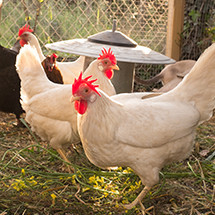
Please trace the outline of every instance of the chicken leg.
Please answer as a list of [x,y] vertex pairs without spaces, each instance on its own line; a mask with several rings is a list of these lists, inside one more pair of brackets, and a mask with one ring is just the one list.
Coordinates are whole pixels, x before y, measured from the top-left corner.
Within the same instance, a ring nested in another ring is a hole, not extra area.
[[[61,149],[56,149],[59,154],[63,160],[67,162],[67,163],[71,163],[66,156],[64,151]],[[68,170],[70,174],[72,170],[73,173],[74,171],[74,169],[72,167],[68,166]]]
[[123,205],[123,207],[127,209],[131,209],[139,203],[141,205],[142,205],[141,200],[144,198],[151,188],[152,187],[145,186],[141,192],[133,202],[129,204]]

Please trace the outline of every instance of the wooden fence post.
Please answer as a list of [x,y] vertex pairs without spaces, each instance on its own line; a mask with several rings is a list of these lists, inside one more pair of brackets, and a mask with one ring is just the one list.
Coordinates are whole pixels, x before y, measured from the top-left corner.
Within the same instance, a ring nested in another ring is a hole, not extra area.
[[172,58],[177,61],[178,60],[179,60],[181,52],[181,46],[180,35],[183,30],[184,18],[184,12],[185,0],[168,0],[168,20],[167,31],[166,50],[166,56]]
[[0,23],[1,21],[1,11],[3,3],[3,0],[0,0]]

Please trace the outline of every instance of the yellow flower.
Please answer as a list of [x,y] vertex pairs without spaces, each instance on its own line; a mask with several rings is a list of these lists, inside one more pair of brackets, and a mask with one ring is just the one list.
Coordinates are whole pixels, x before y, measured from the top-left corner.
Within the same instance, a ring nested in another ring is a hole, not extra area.
[[122,171],[122,167],[119,167],[114,170],[118,171]]
[[84,187],[86,188],[82,188],[82,192],[87,192],[85,191],[89,190],[91,189],[89,187]]
[[96,179],[95,175],[90,177],[89,178],[89,183],[95,183]]
[[52,200],[52,205],[55,205],[55,200],[57,196],[53,193],[51,194]]
[[14,181],[11,185],[13,188],[14,189],[18,191],[19,191],[27,187],[25,184],[25,182],[19,179],[15,179],[15,183]]
[[21,170],[22,176],[25,176],[25,170],[23,169]]
[[6,184],[2,181],[3,185],[8,188],[10,187],[10,186]]
[[141,180],[138,181],[140,182],[135,182],[137,189],[139,188],[141,184]]
[[128,204],[128,200],[126,199],[127,200],[122,200],[122,204]]
[[36,186],[37,185],[37,181],[33,180],[30,180],[28,181],[31,186]]
[[119,194],[119,192],[120,191],[116,190],[117,188],[114,190],[115,189],[111,189],[111,193],[112,192],[115,194]]
[[96,183],[96,184],[92,186],[96,189],[101,189],[103,188]]
[[110,193],[104,192],[104,197],[106,198],[109,194]]
[[130,187],[128,191],[129,192],[134,191],[138,188],[136,186],[132,185],[130,185]]
[[72,184],[75,185],[76,185],[76,181],[75,178],[76,180],[76,175],[74,175],[70,178],[72,179]]
[[119,208],[119,204],[120,203],[116,202],[115,207],[118,208]]
[[131,168],[129,167],[126,168],[128,169],[123,170],[123,173],[129,173],[133,172]]
[[53,193],[51,195],[52,199],[56,199],[57,196]]
[[97,181],[103,184],[104,184],[104,178],[102,176],[100,179],[98,175],[96,178]]

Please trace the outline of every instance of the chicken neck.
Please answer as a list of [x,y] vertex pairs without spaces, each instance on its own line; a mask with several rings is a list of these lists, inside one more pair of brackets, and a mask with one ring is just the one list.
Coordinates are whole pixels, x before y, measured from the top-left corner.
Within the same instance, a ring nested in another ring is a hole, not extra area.
[[43,55],[41,47],[37,38],[34,34],[30,33],[28,33],[32,36],[30,36],[30,40],[28,41],[31,46],[36,48],[38,54],[41,62],[45,59],[45,56]]
[[[122,146],[116,143],[114,139],[115,127],[111,126],[114,124],[117,126],[120,120],[120,114],[121,104],[115,102],[108,97],[105,93],[101,92],[102,97],[97,98],[95,102],[91,104],[89,101],[86,113],[82,115],[78,115],[78,126],[79,134],[82,140],[83,147],[88,158],[94,165],[104,168],[113,167],[121,164],[116,161],[124,159],[118,157],[124,155],[117,153],[122,150],[118,148]],[[115,111],[111,111],[112,107]],[[111,147],[111,151],[109,150]]]

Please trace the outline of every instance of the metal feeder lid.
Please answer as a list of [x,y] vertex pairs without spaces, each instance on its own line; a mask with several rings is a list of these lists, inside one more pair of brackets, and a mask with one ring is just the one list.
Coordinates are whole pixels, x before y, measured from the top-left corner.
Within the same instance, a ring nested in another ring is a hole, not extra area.
[[133,40],[121,32],[120,31],[116,31],[116,20],[113,21],[113,27],[111,32],[111,30],[107,30],[93,35],[88,37],[87,40],[91,42],[103,44],[119,46],[126,47],[136,47],[137,45],[137,43]]
[[67,40],[56,42],[50,44],[46,44],[46,48],[48,48],[59,51],[79,55],[96,58],[100,55],[99,54],[103,48],[111,48],[113,52],[116,57],[117,61],[122,62],[136,63],[145,64],[170,64],[176,61],[162,54],[152,50],[150,48],[138,45],[137,43],[122,33],[117,31],[115,31],[116,27],[115,22],[114,22],[112,31],[106,31],[90,36],[86,39],[77,39]]

